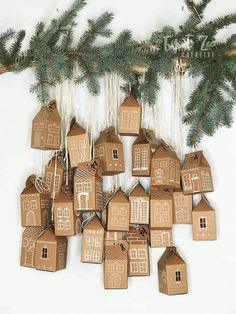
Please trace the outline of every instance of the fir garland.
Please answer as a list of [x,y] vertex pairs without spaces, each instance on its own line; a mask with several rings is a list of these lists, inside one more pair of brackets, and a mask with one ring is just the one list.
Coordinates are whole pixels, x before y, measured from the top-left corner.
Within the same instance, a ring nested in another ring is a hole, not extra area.
[[[99,94],[100,88],[99,79],[107,73],[116,73],[126,82],[123,88],[127,94],[131,91],[138,100],[142,96],[144,102],[150,105],[155,104],[159,88],[158,78],[172,79],[174,71],[174,65],[177,60],[183,61],[190,77],[200,77],[200,82],[192,94],[186,107],[184,122],[190,126],[187,142],[188,146],[196,146],[201,140],[204,135],[212,136],[219,127],[230,127],[233,121],[232,114],[236,90],[236,33],[223,42],[217,42],[216,37],[217,32],[227,26],[236,22],[236,13],[217,18],[209,22],[204,22],[204,11],[210,0],[202,0],[197,4],[190,0],[184,0],[191,13],[185,23],[176,30],[170,26],[166,26],[161,30],[155,31],[148,40],[140,43],[134,40],[129,30],[122,31],[115,40],[107,44],[98,46],[95,42],[100,37],[108,38],[112,36],[112,32],[108,27],[114,16],[110,13],[106,12],[96,19],[89,19],[87,30],[80,37],[76,44],[74,40],[74,30],[76,17],[78,13],[86,4],[85,0],[76,0],[71,7],[58,18],[52,20],[48,27],[42,22],[38,23],[27,50],[22,51],[21,46],[25,36],[25,30],[17,31],[10,29],[0,34],[0,74],[8,72],[20,72],[27,68],[31,67],[35,74],[36,82],[31,88],[31,92],[36,93],[39,102],[43,104],[47,103],[49,99],[49,89],[67,79],[73,80],[75,84],[86,83],[90,92],[94,95]],[[202,46],[205,39],[212,44],[203,51]]]

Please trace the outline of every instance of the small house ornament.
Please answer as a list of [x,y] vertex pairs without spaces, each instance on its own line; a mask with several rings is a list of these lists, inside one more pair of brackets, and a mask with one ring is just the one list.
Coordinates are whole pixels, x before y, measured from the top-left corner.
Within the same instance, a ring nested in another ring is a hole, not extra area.
[[132,176],[138,176],[142,177],[143,176],[150,176],[151,168],[151,159],[156,149],[157,145],[157,140],[152,130],[142,128],[140,131],[139,135],[135,141],[132,146]]
[[71,123],[71,127],[69,132],[67,135],[68,154],[69,153],[71,167],[77,167],[78,165],[79,164],[91,161],[91,149],[89,141],[89,135],[83,127],[78,124],[74,118]]
[[139,134],[140,127],[141,121],[141,107],[135,98],[131,95],[132,96],[128,96],[120,106],[119,111],[119,134],[124,135],[128,135],[135,136]]
[[117,241],[105,241],[105,249],[104,272],[104,289],[128,289],[128,245],[127,241],[123,240],[119,240]]
[[175,295],[188,293],[187,269],[187,265],[183,259],[177,251],[176,247],[172,246],[173,247],[167,247],[165,251],[162,256],[158,262],[158,269],[159,291],[168,295]]
[[191,224],[192,222],[192,209],[193,197],[191,194],[187,195],[183,193],[182,189],[175,189],[173,192],[173,223],[176,224]]
[[181,177],[184,194],[204,193],[213,191],[213,185],[212,180],[211,169],[209,164],[203,154],[203,151],[197,151],[197,152],[186,154],[183,166],[181,170]]
[[205,195],[201,195],[201,200],[193,210],[192,214],[193,226],[193,239],[196,240],[216,240],[217,237],[216,232],[216,227],[215,210],[211,206]]
[[61,118],[56,106],[56,101],[54,100],[49,102],[48,106],[42,106],[40,110],[37,114],[33,120],[32,127],[32,132],[31,147],[34,148],[44,150],[59,150],[61,143]]
[[54,231],[49,225],[41,234],[36,241],[35,258],[35,268],[39,270],[53,271],[57,271],[66,268],[67,252],[67,238],[62,236],[60,237],[55,236]]
[[94,156],[100,160],[101,164],[101,169],[102,175],[113,175],[125,172],[124,154],[123,149],[123,145],[120,139],[115,133],[114,127],[110,127],[100,132],[99,137],[95,144],[94,151]]
[[160,144],[152,158],[151,163],[151,186],[163,186],[171,188],[180,188],[180,161],[177,156],[174,150],[162,140]]
[[34,268],[35,266],[35,244],[38,237],[42,232],[44,229],[44,227],[26,227],[24,231],[23,230],[22,240],[21,253],[20,264],[21,266]]
[[100,221],[96,215],[84,226],[83,230],[82,241],[82,245],[81,262],[88,263],[94,263],[98,264],[103,262],[104,240],[104,229]]
[[103,187],[103,180],[99,169],[100,161],[95,159],[90,162],[81,164],[77,167],[75,171],[74,182],[74,208],[76,212],[80,212],[97,211],[101,212],[104,208]]
[[129,195],[130,209],[130,223],[133,224],[149,224],[149,196],[145,191],[145,190],[141,184],[142,183],[138,183],[132,190]]
[[123,232],[115,231],[105,231],[105,241],[108,240],[115,241],[124,239],[123,238]]
[[150,229],[150,247],[152,248],[167,247],[172,245],[172,228],[161,228],[159,229]]
[[42,180],[38,178],[35,175],[31,175],[26,182],[26,186],[21,194],[21,226],[46,226],[50,222],[51,218],[50,197],[47,191],[47,187]]
[[107,223],[107,230],[110,231],[128,231],[129,229],[130,213],[130,204],[127,198],[124,193],[124,192],[119,189],[111,198],[108,204]]

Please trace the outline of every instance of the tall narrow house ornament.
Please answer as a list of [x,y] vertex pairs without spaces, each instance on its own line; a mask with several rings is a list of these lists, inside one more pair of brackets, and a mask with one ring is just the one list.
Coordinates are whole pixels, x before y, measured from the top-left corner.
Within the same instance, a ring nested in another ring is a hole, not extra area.
[[174,150],[162,140],[153,157],[151,161],[151,186],[163,186],[171,188],[180,188],[180,161],[177,156]]
[[192,211],[193,195],[189,194],[190,195],[185,195],[182,190],[183,189],[177,189],[173,191],[173,223],[176,224],[191,224],[192,222]]
[[40,110],[37,114],[33,120],[32,127],[32,132],[31,147],[34,148],[44,150],[59,150],[61,143],[61,118],[56,106],[56,100],[52,100],[47,106],[42,106]]
[[91,161],[91,149],[89,141],[89,135],[83,127],[78,124],[74,118],[71,123],[71,127],[69,132],[67,135],[68,154],[69,153],[71,167],[77,167],[78,165],[79,164]]
[[141,107],[135,98],[131,95],[132,96],[128,96],[120,106],[119,111],[119,133],[122,135],[128,135],[135,136],[139,134],[139,132],[141,121]]
[[142,128],[140,131],[138,138],[136,139],[132,146],[132,176],[150,176],[151,168],[151,159],[154,153],[157,146],[157,140],[152,130]]
[[130,223],[133,224],[149,224],[149,196],[145,191],[143,187],[139,182],[132,190],[129,195],[130,209]]
[[158,262],[158,271],[159,287],[159,291],[165,294],[170,295],[175,295],[188,293],[187,267],[186,263],[177,251],[176,247],[172,246],[173,247],[167,247],[165,251],[162,256]]
[[213,187],[211,171],[210,166],[205,157],[202,150],[197,152],[191,153],[186,155],[183,166],[181,170],[181,177],[184,194],[204,193],[213,191]]
[[124,154],[123,149],[123,145],[119,138],[115,133],[114,127],[110,127],[100,132],[100,136],[95,144],[94,151],[94,156],[100,160],[101,164],[101,169],[102,175],[113,175],[125,172]]

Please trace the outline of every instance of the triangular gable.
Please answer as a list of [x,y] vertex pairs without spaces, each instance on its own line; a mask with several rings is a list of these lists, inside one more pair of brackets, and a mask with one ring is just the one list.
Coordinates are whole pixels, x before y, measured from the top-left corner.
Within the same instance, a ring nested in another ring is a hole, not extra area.
[[72,118],[71,126],[70,130],[67,135],[68,137],[80,135],[84,135],[86,134],[86,130],[81,125],[76,122],[75,117],[73,120]]
[[209,202],[205,196],[202,196],[202,199],[200,201],[193,210],[195,212],[200,211],[198,212],[205,211],[214,211],[214,210],[213,206],[212,208]]
[[100,132],[100,135],[98,139],[95,144],[96,145],[104,143],[117,143],[122,144],[121,140],[119,138],[115,133],[115,131],[113,127],[110,127]]
[[71,196],[69,192],[67,193],[66,193],[62,190],[61,190],[56,198],[55,203],[55,204],[60,203],[69,203],[73,202],[73,195],[71,192]]
[[166,189],[168,188],[154,188],[150,190],[151,194],[151,200],[172,200],[173,194],[173,190],[170,188]]
[[124,192],[120,190],[118,190],[113,196],[110,200],[111,203],[129,203],[128,199],[126,197]]
[[87,162],[85,163],[80,164],[76,169],[74,175],[76,177],[90,177],[92,176],[97,178],[101,180],[102,180],[102,177],[101,172],[99,168],[100,164],[100,161],[97,159],[95,159],[88,163]]
[[204,155],[203,156],[203,151],[198,151],[192,153],[186,154],[182,169],[183,170],[189,170],[196,169],[200,167],[209,167],[209,164],[206,159]]
[[31,177],[30,175],[26,181],[26,185],[24,189],[21,194],[21,195],[30,194],[36,194],[40,192],[36,189],[35,185],[35,181],[36,177],[35,175],[31,175]]
[[158,264],[162,266],[171,265],[185,264],[185,262],[182,257],[181,257],[177,251],[176,247],[167,247],[165,251],[161,257],[158,262]]
[[149,197],[145,190],[141,184],[142,183],[138,183],[131,191],[129,195],[129,197]]
[[58,241],[58,237],[55,236],[54,232],[51,228],[47,228],[39,235],[38,240],[39,241],[43,241],[56,242]]
[[133,107],[140,108],[140,106],[137,100],[131,95],[132,96],[128,96],[120,106],[123,107]]
[[56,101],[52,101],[46,106],[42,106],[41,108],[34,118],[33,121],[38,121],[42,120],[44,121],[48,119],[58,121],[58,123],[61,119],[59,112],[56,106]]
[[140,131],[140,133],[136,140],[134,141],[134,145],[139,144],[148,144],[150,143],[152,147],[157,147],[157,140],[155,136],[153,131],[149,129],[141,128]]
[[170,158],[174,159],[179,160],[177,155],[173,149],[162,140],[161,139],[161,143],[158,147],[152,158],[154,159],[163,158]]
[[86,230],[104,230],[104,229],[98,217],[95,215],[87,224],[83,229]]

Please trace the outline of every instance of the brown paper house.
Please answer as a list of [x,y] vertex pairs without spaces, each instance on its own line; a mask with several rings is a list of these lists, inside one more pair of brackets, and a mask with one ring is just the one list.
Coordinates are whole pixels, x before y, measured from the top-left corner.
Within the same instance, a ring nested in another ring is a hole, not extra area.
[[185,160],[183,166],[181,170],[181,177],[183,188],[184,194],[202,193],[209,192],[213,192],[213,186],[210,166],[205,157],[204,156],[202,151],[198,151],[185,156]]
[[80,164],[82,163],[89,162],[91,159],[91,150],[89,140],[89,136],[85,129],[82,127],[73,119],[71,124],[71,128],[67,136],[68,149],[70,160],[71,167],[77,167],[79,163]]
[[35,268],[39,270],[53,271],[57,271],[66,268],[67,252],[67,237],[59,237],[55,236],[54,231],[49,227],[43,231],[36,241],[35,260]]
[[123,232],[113,231],[105,231],[105,241],[108,240],[115,241],[124,239],[123,238]]
[[26,267],[30,267],[34,268],[35,266],[35,261],[34,263],[35,257],[35,244],[38,237],[42,232],[44,229],[44,227],[26,227],[23,233],[22,239],[21,254],[20,265]]
[[40,110],[37,114],[33,120],[32,129],[32,134],[31,147],[33,148],[45,150],[59,150],[61,143],[61,118],[59,113],[56,107],[56,101],[54,100],[49,102],[48,106],[42,106]]
[[105,289],[124,289],[128,288],[128,243],[124,240],[120,240],[116,241],[105,241],[105,250],[104,273],[104,285]]
[[193,239],[196,240],[216,240],[216,228],[215,211],[211,206],[207,199],[203,194],[201,200],[193,210],[192,214],[193,224]]
[[82,249],[81,256],[81,262],[88,263],[96,263],[98,264],[103,262],[104,239],[104,229],[100,221],[97,216],[94,216],[84,228],[83,231]]
[[151,168],[151,159],[154,153],[157,146],[157,140],[152,130],[146,129],[140,129],[140,133],[138,137],[135,141],[132,146],[132,176],[150,176]]
[[76,168],[74,180],[74,208],[76,212],[97,211],[103,211],[104,206],[103,191],[103,182],[101,174],[99,169],[98,160],[94,160],[89,163],[85,163],[81,164]]
[[175,247],[167,247],[164,253],[158,262],[158,271],[159,287],[159,291],[163,293],[168,295],[172,295],[183,294],[188,293],[187,270],[187,266],[182,257],[178,253]]
[[163,229],[151,229],[150,232],[150,244],[151,248],[165,247],[172,246],[172,228],[167,228]]
[[95,158],[98,158],[101,162],[101,169],[102,175],[113,175],[121,173],[125,171],[124,155],[123,150],[123,144],[115,133],[114,127],[110,127],[100,132],[100,136],[95,144],[94,150],[94,154]]
[[124,101],[120,106],[119,111],[119,133],[122,135],[129,135],[134,136],[139,134],[139,132],[141,121],[141,107],[135,98],[131,95],[132,96],[127,97]]
[[151,162],[151,186],[164,186],[172,188],[180,188],[180,162],[174,150],[172,149],[162,140],[160,145],[153,156]]
[[[64,187],[63,187],[54,203],[54,221],[55,235],[58,236],[72,236],[76,234],[77,217],[76,217],[73,204],[73,193]],[[77,228],[79,228],[78,225]]]
[[133,224],[149,224],[149,196],[145,191],[143,187],[140,183],[138,183],[129,194],[130,210],[131,211],[130,216],[130,223]]
[[181,189],[177,189],[173,191],[173,223],[176,224],[191,224],[192,222],[192,208],[193,196],[191,195],[185,195]]
[[26,186],[21,194],[21,226],[45,226],[49,223],[51,219],[51,215],[50,200],[49,194],[42,190],[37,190],[36,177],[35,175],[31,175],[26,182]]
[[128,231],[129,229],[130,213],[130,204],[123,191],[119,190],[118,190],[110,200],[108,204],[107,223],[107,230],[110,231]]

